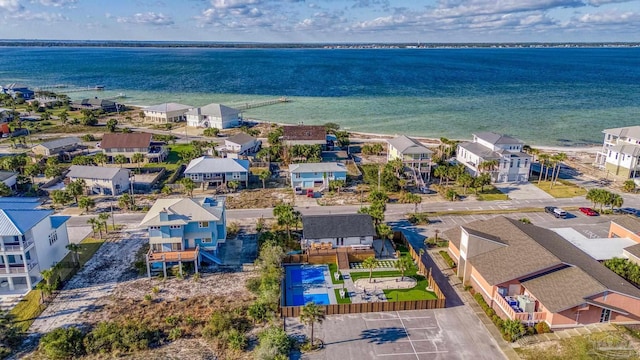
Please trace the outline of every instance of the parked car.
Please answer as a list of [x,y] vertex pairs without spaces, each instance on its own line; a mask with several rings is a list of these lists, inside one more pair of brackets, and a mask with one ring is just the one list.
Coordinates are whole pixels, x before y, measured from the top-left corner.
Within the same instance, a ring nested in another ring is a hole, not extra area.
[[303,191],[301,187],[295,187],[294,191],[296,195],[302,195],[303,193]]
[[567,214],[567,212],[560,208],[555,208],[553,211],[554,216],[557,218],[566,218]]
[[306,196],[312,198],[314,197],[314,190],[312,189],[307,189]]
[[636,215],[637,211],[635,208],[621,208],[620,211],[621,213],[626,214]]
[[585,207],[580,207],[579,210],[581,212],[588,216],[598,216],[599,214],[598,212],[591,208]]
[[554,209],[555,211],[556,207],[550,206],[546,206],[544,209],[546,213],[553,214],[554,214]]

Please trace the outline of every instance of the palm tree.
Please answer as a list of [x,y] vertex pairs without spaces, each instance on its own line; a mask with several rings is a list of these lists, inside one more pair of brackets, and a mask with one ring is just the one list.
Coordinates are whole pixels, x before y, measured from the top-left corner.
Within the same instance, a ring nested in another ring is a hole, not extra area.
[[624,201],[623,197],[618,194],[614,194],[614,195],[611,202],[612,211],[614,207],[621,208],[624,202]]
[[447,175],[447,167],[443,165],[438,165],[434,170],[434,176],[439,178],[439,185],[442,185],[443,177],[444,179]]
[[89,209],[95,207],[95,201],[87,196],[84,196],[78,199],[78,205],[80,208],[84,208],[87,213],[89,212]]
[[113,159],[114,163],[119,164],[122,169],[123,163],[124,165],[127,161],[127,158],[123,155],[121,154],[117,154]]
[[144,154],[140,153],[134,153],[132,156],[132,162],[134,162],[137,166],[137,170],[139,174],[140,172],[140,163],[144,161],[145,157],[144,158]]
[[231,189],[233,193],[234,192],[235,192],[240,185],[240,183],[241,182],[233,180],[235,181],[228,181],[226,185],[227,185],[227,187]]
[[513,320],[505,320],[502,324],[502,328],[503,332],[507,338],[508,341],[514,341],[521,337],[525,334],[525,329],[524,325],[519,320],[515,319]]
[[554,157],[556,161],[557,165],[557,169],[554,180],[553,178],[552,180],[552,184],[551,185],[555,184],[559,176],[560,171],[562,163],[567,159],[567,154],[562,152],[557,154]]
[[362,266],[370,271],[369,282],[371,282],[373,269],[377,268],[378,266],[378,260],[373,256],[367,258],[362,262]]
[[108,234],[108,230],[107,221],[110,217],[111,216],[107,213],[101,213],[98,215],[98,219],[100,223],[101,223],[105,230],[105,233]]
[[190,197],[194,196],[193,195],[193,191],[195,188],[195,184],[193,180],[190,178],[186,177],[182,179],[181,178],[180,182],[182,185],[186,194]]
[[99,152],[94,155],[94,160],[96,164],[105,165],[108,159],[107,155],[105,153]]
[[263,188],[264,190],[266,187],[266,180],[270,178],[272,174],[271,173],[271,172],[267,169],[260,171],[259,176],[260,180],[262,180]]
[[79,266],[80,264],[79,255],[78,253],[81,249],[80,244],[70,243],[66,246],[66,250],[67,249],[73,253],[73,258],[75,266]]
[[404,280],[404,277],[405,271],[409,270],[413,265],[413,260],[407,256],[403,256],[398,259],[395,263],[395,268],[399,270],[400,270],[402,275],[401,280]]
[[539,174],[538,185],[540,185],[544,168],[545,163],[549,161],[550,157],[550,155],[548,154],[541,154],[538,156],[540,164]]
[[314,342],[314,325],[316,322],[321,323],[325,319],[325,315],[324,310],[313,302],[309,302],[301,308],[300,317],[300,321],[304,324],[311,326],[311,335],[310,337],[311,345],[313,348]]
[[91,225],[93,234],[95,235],[96,229],[97,229],[99,233],[100,239],[102,239],[101,227],[97,218],[89,218],[87,221],[87,223]]

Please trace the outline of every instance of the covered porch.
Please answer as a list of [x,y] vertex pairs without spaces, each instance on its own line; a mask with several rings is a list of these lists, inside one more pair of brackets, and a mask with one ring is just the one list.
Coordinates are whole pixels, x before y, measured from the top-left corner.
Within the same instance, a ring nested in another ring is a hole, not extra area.
[[178,264],[180,276],[183,276],[182,262],[194,262],[195,273],[198,273],[200,249],[198,245],[195,249],[176,251],[155,251],[151,248],[146,255],[147,271],[148,277],[151,277],[152,265],[160,263],[162,266],[162,271],[165,278],[167,277],[167,264]]

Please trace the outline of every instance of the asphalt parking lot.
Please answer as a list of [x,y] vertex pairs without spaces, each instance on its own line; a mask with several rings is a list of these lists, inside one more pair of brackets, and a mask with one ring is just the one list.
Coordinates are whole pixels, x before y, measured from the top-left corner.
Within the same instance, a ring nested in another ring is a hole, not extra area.
[[[495,341],[487,332],[484,326],[468,307],[463,306],[442,309],[339,315],[328,316],[321,325],[316,325],[316,336],[325,342],[325,350],[306,354],[295,358],[313,360],[330,360],[339,359],[362,360],[382,359],[397,360],[488,359],[495,360],[504,358]],[[308,328],[301,326],[296,318],[286,318],[287,331],[293,334],[308,333]]]

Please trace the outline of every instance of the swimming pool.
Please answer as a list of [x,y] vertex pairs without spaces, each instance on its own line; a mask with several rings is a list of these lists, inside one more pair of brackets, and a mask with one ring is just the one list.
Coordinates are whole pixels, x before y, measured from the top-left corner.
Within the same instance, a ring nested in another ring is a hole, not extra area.
[[287,306],[302,306],[309,302],[312,302],[318,305],[326,305],[331,304],[331,298],[329,294],[329,287],[326,278],[329,273],[328,265],[288,265],[285,271],[286,275],[285,282],[285,302]]

